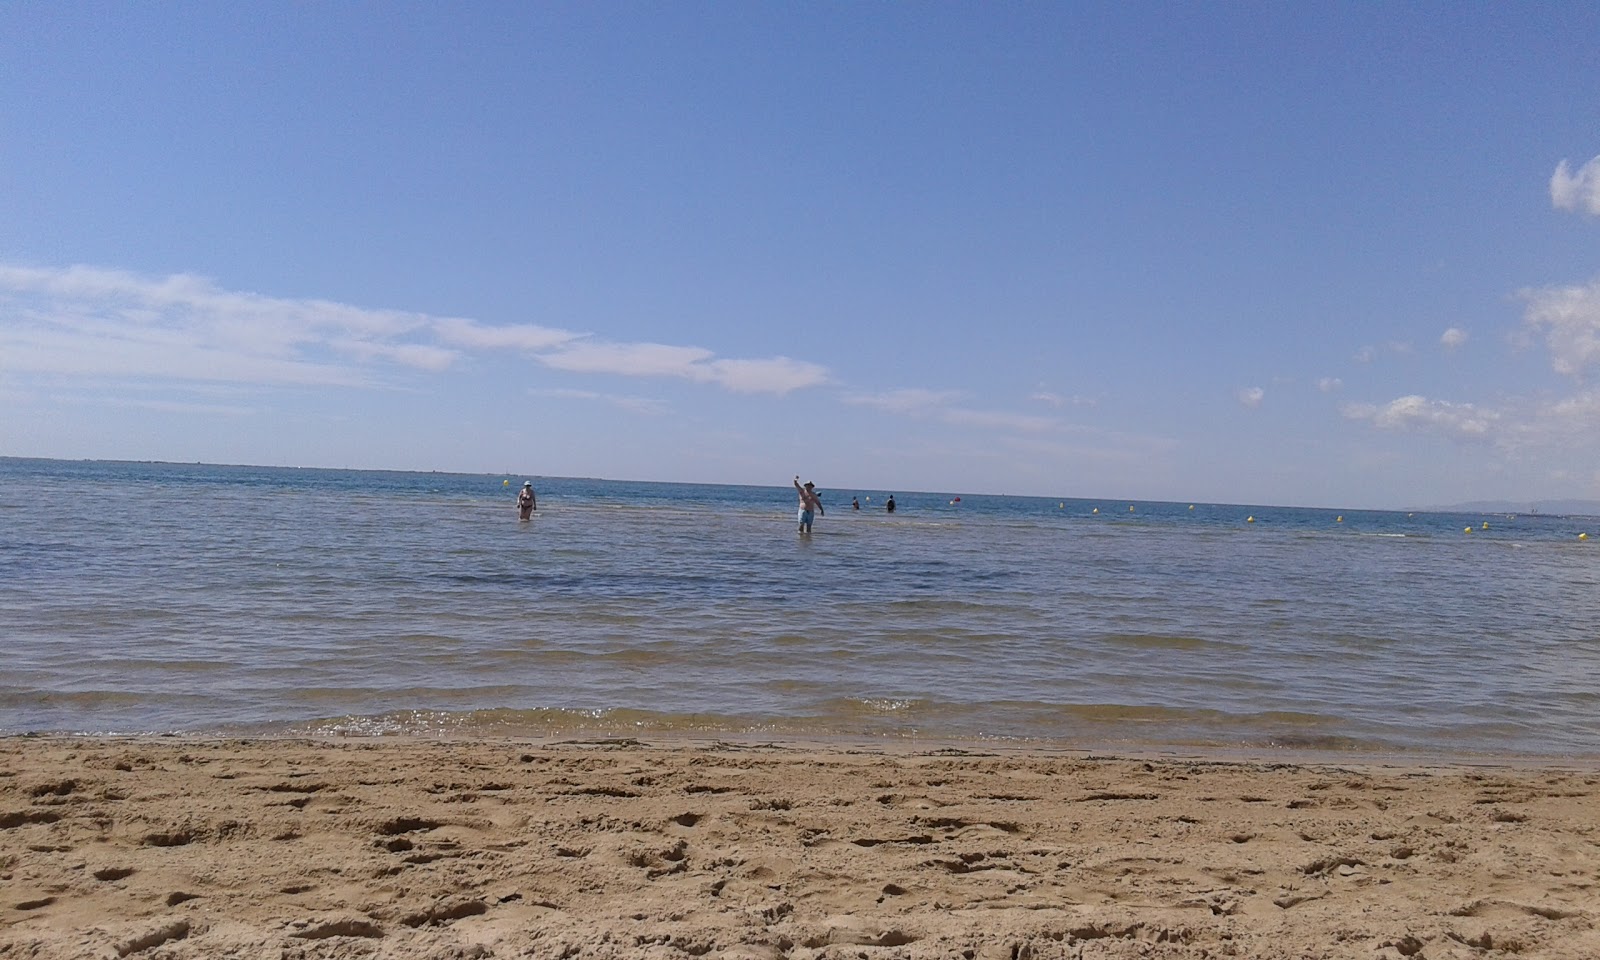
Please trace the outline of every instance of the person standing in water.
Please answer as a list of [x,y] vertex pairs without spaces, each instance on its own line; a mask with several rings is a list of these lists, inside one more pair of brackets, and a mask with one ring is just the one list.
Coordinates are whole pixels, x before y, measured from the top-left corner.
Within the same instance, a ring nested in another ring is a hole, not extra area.
[[815,492],[814,484],[809,481],[802,486],[797,475],[792,482],[798,493],[799,505],[798,521],[800,533],[810,534],[815,513],[825,515],[819,496]]
[[519,493],[517,499],[520,520],[530,520],[532,512],[536,509],[536,496],[530,480],[526,481]]
[[886,512],[893,513],[896,511],[896,504],[893,496],[891,493],[886,502]]

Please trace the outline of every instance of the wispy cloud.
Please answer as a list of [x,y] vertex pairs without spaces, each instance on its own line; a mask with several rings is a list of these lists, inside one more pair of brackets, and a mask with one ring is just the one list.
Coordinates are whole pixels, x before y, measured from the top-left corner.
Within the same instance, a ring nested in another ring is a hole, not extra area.
[[1418,395],[1407,395],[1383,405],[1351,404],[1342,409],[1344,416],[1353,420],[1363,420],[1383,429],[1437,433],[1459,439],[1485,439],[1500,418],[1499,412],[1470,404],[1428,399]]
[[1028,399],[1047,404],[1053,407],[1059,408],[1070,405],[1077,406],[1093,407],[1098,406],[1098,402],[1095,398],[1076,395],[1069,397],[1047,390],[1040,389],[1030,394]]
[[1587,390],[1573,396],[1542,403],[1520,420],[1515,430],[1508,439],[1507,444],[1518,447],[1558,447],[1564,451],[1586,453],[1600,447],[1600,390]]
[[256,408],[213,404],[205,404],[177,401],[153,400],[125,400],[117,402],[119,406],[132,406],[159,412],[216,416],[248,416],[259,412]]
[[1353,404],[1342,409],[1348,419],[1365,421],[1382,430],[1430,434],[1473,445],[1487,444],[1509,457],[1520,457],[1532,452],[1559,458],[1591,460],[1596,451],[1600,451],[1600,390],[1588,390],[1566,398],[1507,398],[1494,407],[1427,399],[1420,396],[1405,396],[1383,405]]
[[189,274],[152,279],[121,271],[84,267],[52,269],[0,265],[0,300],[10,320],[0,331],[0,364],[10,371],[98,376],[129,375],[184,380],[278,384],[359,385],[370,379],[357,363],[375,357],[393,363],[435,369],[452,359],[439,347],[406,340],[427,318],[397,311],[363,310],[321,300],[286,300],[224,290]]
[[146,377],[171,380],[276,385],[373,386],[397,371],[443,372],[469,353],[512,349],[551,369],[639,377],[674,377],[719,386],[732,392],[783,394],[829,381],[825,367],[792,358],[720,358],[705,348],[647,343],[615,343],[587,334],[533,324],[488,325],[472,319],[356,306],[323,300],[282,298],[227,290],[207,279],[185,274],[154,278],[123,271],[83,266],[44,268],[0,264],[0,302],[9,322],[0,329],[0,373]]
[[1380,345],[1366,345],[1360,348],[1353,357],[1356,362],[1366,364],[1371,363],[1383,354],[1403,355],[1411,353],[1413,348],[1409,342],[1399,341],[1391,341]]
[[905,388],[870,394],[851,394],[843,398],[846,403],[871,407],[893,413],[911,415],[926,415],[948,407],[962,395],[955,391],[936,391],[919,388]]
[[1549,184],[1552,203],[1556,209],[1585,212],[1590,215],[1600,216],[1600,155],[1589,161],[1575,172],[1570,167],[1568,161],[1562,159],[1552,176]]
[[1444,331],[1439,340],[1441,346],[1448,350],[1454,350],[1464,345],[1469,340],[1469,334],[1465,331],[1455,327],[1450,327]]
[[1544,334],[1554,371],[1569,376],[1581,376],[1592,366],[1600,362],[1600,279],[1583,286],[1551,287],[1525,290],[1520,293],[1527,304],[1523,322],[1525,331],[1531,334]]
[[534,352],[550,350],[581,338],[582,334],[530,324],[517,324],[497,326],[487,326],[472,320],[461,318],[442,318],[432,322],[440,341],[465,348],[481,350],[512,349]]
[[1317,382],[1317,386],[1318,390],[1324,393],[1331,393],[1340,390],[1343,386],[1343,379],[1336,377],[1322,377]]
[[1265,399],[1265,390],[1258,386],[1242,388],[1236,392],[1236,398],[1240,404],[1248,408],[1259,408]]
[[613,343],[587,340],[570,344],[554,352],[537,355],[540,361],[550,367],[569,371],[630,376],[673,377],[718,385],[733,392],[785,394],[794,390],[823,384],[829,379],[826,369],[818,365],[783,357],[754,360],[718,359],[707,349],[650,343]]

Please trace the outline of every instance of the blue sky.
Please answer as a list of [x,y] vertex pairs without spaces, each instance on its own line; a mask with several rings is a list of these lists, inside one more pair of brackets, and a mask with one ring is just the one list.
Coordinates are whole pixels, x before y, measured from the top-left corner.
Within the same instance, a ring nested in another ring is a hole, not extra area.
[[1167,4],[369,3],[261,4],[13,2],[0,23],[0,454],[495,472],[782,485],[799,472],[834,490],[921,490],[1394,508],[1470,500],[1600,496],[1600,8],[1592,4]]

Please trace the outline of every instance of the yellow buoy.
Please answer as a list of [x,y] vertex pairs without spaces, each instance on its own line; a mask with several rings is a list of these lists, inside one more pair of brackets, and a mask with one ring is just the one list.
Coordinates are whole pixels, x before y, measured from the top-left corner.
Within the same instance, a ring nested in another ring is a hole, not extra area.
[[1255,522],[1255,517],[1254,519],[1253,515],[1247,517],[1247,523],[1251,523]]
[[1469,526],[1463,529],[1465,533],[1469,534],[1473,532],[1473,528]]
[[508,486],[509,484],[509,479],[505,479],[504,481],[503,479],[503,486]]
[[1094,514],[1098,514],[1099,512],[1098,508],[1096,507],[1097,508],[1093,508],[1092,513]]
[[1064,509],[1064,502],[1058,504],[1058,508],[1060,509]]
[[1482,525],[1482,529],[1486,530],[1489,529],[1489,524],[1486,520]]
[[1192,504],[1187,508],[1191,511],[1195,509],[1194,505]]
[[1579,534],[1578,537],[1579,540],[1587,540],[1589,535],[1585,532]]
[[1129,510],[1129,512],[1134,512],[1136,508],[1132,505],[1130,505]]
[[1342,523],[1344,519],[1342,515],[1340,515],[1336,517],[1336,522]]

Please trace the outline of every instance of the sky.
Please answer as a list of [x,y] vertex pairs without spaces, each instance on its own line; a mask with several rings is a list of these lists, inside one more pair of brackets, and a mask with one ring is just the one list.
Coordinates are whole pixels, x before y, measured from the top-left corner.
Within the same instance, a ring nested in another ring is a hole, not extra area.
[[932,491],[1397,509],[1488,499],[1600,498],[1600,6],[1587,3],[482,3],[99,3],[15,0],[0,10],[0,455],[238,463],[786,485],[795,474],[837,491]]

